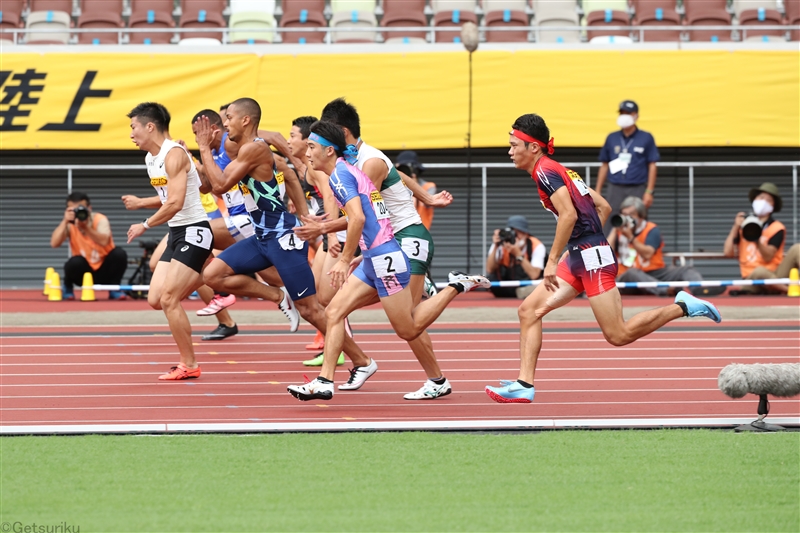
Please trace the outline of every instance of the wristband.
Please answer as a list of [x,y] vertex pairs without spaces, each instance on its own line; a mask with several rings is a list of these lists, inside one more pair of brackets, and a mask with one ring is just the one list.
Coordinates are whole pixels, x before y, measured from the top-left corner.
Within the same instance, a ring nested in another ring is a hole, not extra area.
[[142,224],[145,229],[146,230],[152,228],[148,225],[147,220],[148,220],[146,217],[142,223]]
[[524,261],[525,257],[522,255],[516,257],[517,261],[522,262]]
[[645,194],[649,194],[652,195],[654,194],[654,190],[652,189],[646,189],[645,192]]

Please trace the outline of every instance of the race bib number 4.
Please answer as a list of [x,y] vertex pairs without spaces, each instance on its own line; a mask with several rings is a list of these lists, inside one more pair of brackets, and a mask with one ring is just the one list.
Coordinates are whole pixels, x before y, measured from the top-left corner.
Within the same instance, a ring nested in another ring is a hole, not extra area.
[[371,259],[376,276],[382,278],[406,272],[407,267],[405,258],[402,251],[398,251],[376,256]]
[[427,263],[429,251],[429,244],[427,240],[416,238],[403,238],[401,241],[401,246],[408,258]]
[[189,244],[202,248],[206,250],[210,250],[213,243],[213,235],[210,228],[198,226],[190,226],[186,228],[185,237],[185,241]]
[[589,188],[586,185],[580,176],[575,172],[571,170],[567,169],[568,176],[571,178],[573,183],[582,196],[585,196],[590,194]]
[[293,233],[288,233],[278,239],[280,244],[281,248],[285,250],[299,250],[303,249],[305,242],[292,232]]
[[370,196],[370,198],[377,220],[385,219],[389,217],[389,212],[386,206],[381,194],[377,191],[373,191]]

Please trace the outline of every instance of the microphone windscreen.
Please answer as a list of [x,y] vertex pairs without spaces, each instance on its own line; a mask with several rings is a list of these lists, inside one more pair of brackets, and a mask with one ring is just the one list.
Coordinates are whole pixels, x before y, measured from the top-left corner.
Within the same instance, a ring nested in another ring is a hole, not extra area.
[[783,364],[753,364],[749,365],[737,364],[731,364],[722,369],[718,377],[718,386],[723,393],[733,398],[740,398],[749,393],[760,395],[770,394],[779,397],[792,397],[800,394],[800,363],[787,363]]

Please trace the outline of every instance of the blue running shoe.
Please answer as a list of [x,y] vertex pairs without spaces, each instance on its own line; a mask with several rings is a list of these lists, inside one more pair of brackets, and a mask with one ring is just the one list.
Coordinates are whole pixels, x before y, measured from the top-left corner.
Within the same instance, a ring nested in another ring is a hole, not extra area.
[[[516,381],[500,387],[485,386],[485,391],[490,398],[499,403],[532,403],[535,393],[535,387],[528,388],[524,387]],[[504,381],[503,383],[509,383]]]
[[684,291],[680,291],[675,298],[675,303],[682,302],[686,305],[689,317],[697,317],[704,316],[709,318],[718,324],[723,320],[719,312],[714,305],[709,302],[697,298]]

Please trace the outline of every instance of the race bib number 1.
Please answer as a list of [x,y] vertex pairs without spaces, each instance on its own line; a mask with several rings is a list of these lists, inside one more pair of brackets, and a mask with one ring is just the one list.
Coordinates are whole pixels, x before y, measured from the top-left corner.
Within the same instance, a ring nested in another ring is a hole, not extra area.
[[371,260],[377,277],[382,278],[406,272],[407,270],[406,260],[402,251],[398,251],[373,257]]
[[614,263],[615,261],[610,246],[606,245],[603,245],[581,250],[581,254],[586,271],[590,272]]
[[281,248],[285,250],[299,250],[303,249],[305,242],[292,232],[290,232],[278,239],[280,244]]
[[185,237],[185,241],[189,244],[202,248],[206,250],[210,250],[213,243],[213,235],[210,228],[197,226],[190,226],[186,228]]

